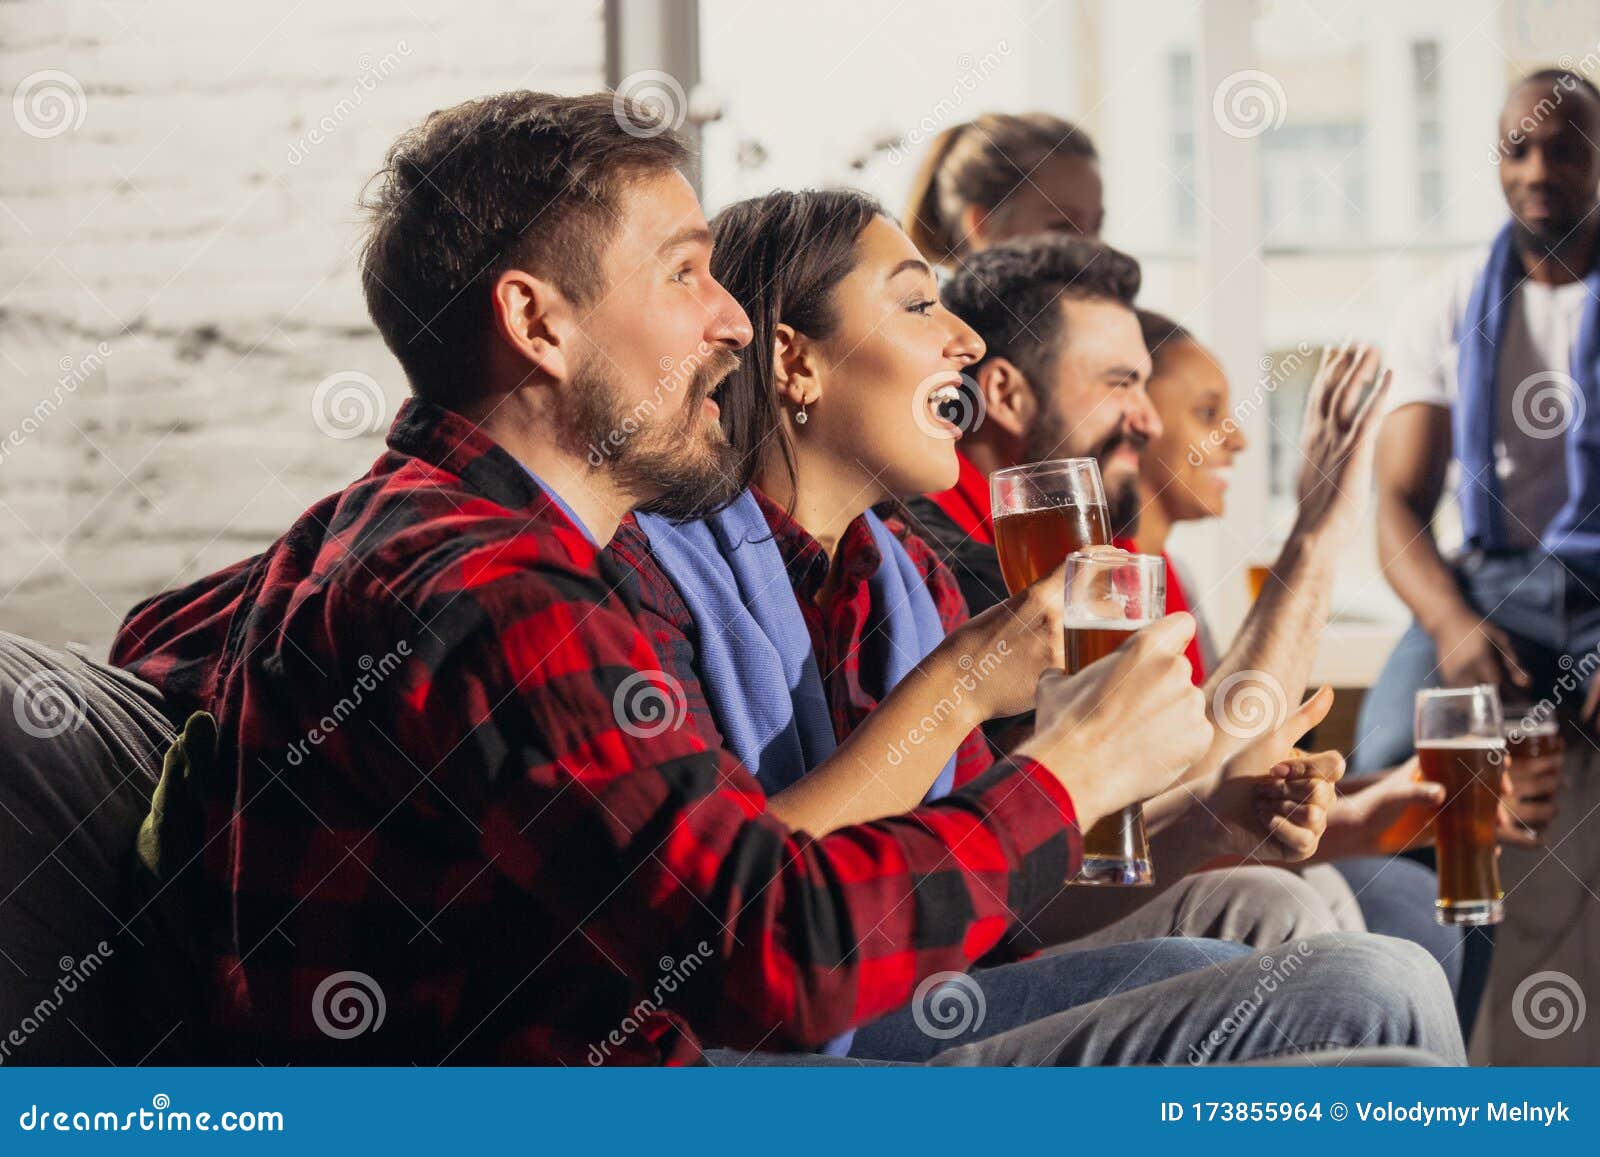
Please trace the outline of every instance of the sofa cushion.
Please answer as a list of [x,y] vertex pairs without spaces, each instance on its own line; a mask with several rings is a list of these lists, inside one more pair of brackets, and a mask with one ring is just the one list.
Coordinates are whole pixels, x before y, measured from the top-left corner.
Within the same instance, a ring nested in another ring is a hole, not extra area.
[[159,694],[132,676],[87,658],[81,651],[57,649],[0,631],[0,1063],[137,1063],[158,1043],[128,1017],[126,979],[151,936],[129,898],[135,839],[175,731],[162,713]]

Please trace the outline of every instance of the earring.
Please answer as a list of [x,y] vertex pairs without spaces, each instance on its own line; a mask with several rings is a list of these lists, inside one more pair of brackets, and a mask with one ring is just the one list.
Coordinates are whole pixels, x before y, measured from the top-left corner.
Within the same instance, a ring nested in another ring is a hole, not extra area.
[[803,425],[808,421],[808,416],[803,402],[795,415],[795,419],[796,424]]

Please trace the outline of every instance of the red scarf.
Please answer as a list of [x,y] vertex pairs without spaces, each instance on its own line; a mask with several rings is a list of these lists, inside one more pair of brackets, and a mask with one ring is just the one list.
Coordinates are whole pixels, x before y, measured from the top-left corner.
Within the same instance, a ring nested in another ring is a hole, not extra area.
[[[1191,606],[1176,569],[1169,555],[1162,551],[1166,575],[1166,613],[1188,612],[1192,614]],[[1197,630],[1196,635],[1191,639],[1186,649],[1186,657],[1190,660],[1193,681],[1196,686],[1204,686],[1206,672]],[[1131,539],[1114,539],[1114,545],[1131,552],[1138,552],[1137,544]]]
[[959,468],[958,481],[952,489],[928,496],[964,533],[982,544],[991,546],[995,544],[988,478],[962,454],[957,450]]

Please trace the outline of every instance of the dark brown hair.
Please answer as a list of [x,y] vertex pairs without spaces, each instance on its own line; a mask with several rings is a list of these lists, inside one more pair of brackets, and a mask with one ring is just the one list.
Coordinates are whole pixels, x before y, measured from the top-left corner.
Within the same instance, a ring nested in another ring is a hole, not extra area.
[[869,196],[849,190],[811,191],[780,191],[732,204],[711,221],[713,236],[712,274],[747,312],[754,334],[736,369],[723,383],[717,395],[728,440],[741,454],[742,489],[754,479],[770,439],[775,441],[792,486],[796,479],[796,465],[774,383],[774,344],[778,324],[785,324],[815,340],[827,340],[840,325],[833,292],[858,263],[860,236],[883,209]]
[[990,213],[1001,208],[1032,171],[1054,155],[1097,159],[1096,147],[1086,132],[1071,122],[1047,113],[988,114],[941,131],[914,178],[904,225],[907,234],[931,263],[944,266],[966,252],[966,239],[960,233],[960,216],[971,205]]
[[1146,309],[1137,309],[1137,315],[1146,347],[1155,365],[1159,366],[1165,352],[1179,344],[1195,340],[1192,333],[1182,325],[1165,315]]
[[687,155],[683,142],[665,125],[653,123],[648,113],[607,93],[568,97],[519,90],[468,102],[431,114],[424,123],[401,136],[390,149],[375,191],[362,202],[371,220],[360,260],[362,285],[370,315],[418,395],[447,405],[472,399],[485,371],[492,310],[488,289],[506,269],[521,268],[549,280],[580,305],[596,299],[603,290],[598,269],[602,247],[610,235],[619,191],[639,175],[680,167]]
[[1064,319],[1059,304],[1062,300],[1109,300],[1132,309],[1142,276],[1135,259],[1095,240],[1061,235],[1041,235],[1000,244],[968,257],[940,291],[944,305],[978,331],[988,347],[985,360],[1002,356],[1018,367],[1038,390],[1049,380],[1064,336]]

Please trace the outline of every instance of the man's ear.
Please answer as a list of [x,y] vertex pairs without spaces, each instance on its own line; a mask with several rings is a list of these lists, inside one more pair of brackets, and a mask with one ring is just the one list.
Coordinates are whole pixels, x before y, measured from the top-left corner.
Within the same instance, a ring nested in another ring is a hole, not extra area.
[[959,229],[958,238],[970,241],[983,239],[985,225],[988,215],[988,211],[974,204],[969,204],[961,210],[958,220]]
[[528,364],[528,374],[562,382],[570,376],[573,336],[576,329],[576,314],[568,298],[550,282],[524,270],[512,269],[501,274],[494,283],[492,297],[494,335],[508,346]]
[[811,341],[788,325],[780,323],[775,328],[773,359],[773,377],[779,398],[796,407],[813,405],[820,398],[822,391],[819,354]]
[[1022,438],[1031,425],[1038,410],[1037,398],[1025,375],[1010,360],[995,356],[985,361],[974,374],[984,407],[984,423],[995,425],[999,430],[1014,438]]

